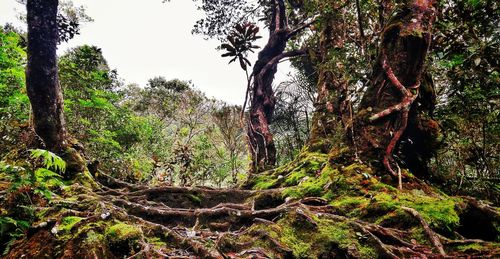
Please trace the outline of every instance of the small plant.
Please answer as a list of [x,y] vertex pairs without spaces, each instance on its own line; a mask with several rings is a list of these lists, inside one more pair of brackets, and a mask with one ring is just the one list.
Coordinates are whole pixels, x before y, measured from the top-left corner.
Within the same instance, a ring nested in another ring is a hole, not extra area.
[[0,238],[3,244],[6,239],[5,248],[3,252],[3,256],[7,254],[13,242],[17,239],[23,236],[25,231],[29,228],[30,222],[22,220],[17,220],[10,217],[6,217],[0,216]]
[[249,23],[242,24],[244,25],[237,24],[231,32],[227,38],[228,42],[221,45],[220,47],[228,52],[222,55],[222,57],[232,57],[229,63],[235,62],[238,58],[241,68],[246,71],[247,67],[251,65],[250,61],[247,58],[248,52],[255,52],[252,50],[260,47],[252,44],[257,40],[263,37],[257,35],[260,29],[256,25]]
[[66,164],[64,160],[55,154],[49,151],[40,149],[30,150],[32,160],[29,166],[15,166],[7,164],[3,162],[0,163],[0,172],[5,174],[7,178],[11,183],[9,190],[10,193],[18,192],[21,193],[26,193],[32,190],[34,194],[38,194],[49,200],[51,199],[53,194],[50,189],[63,186],[60,173],[64,173],[66,168]]
[[51,200],[55,194],[51,191],[57,188],[61,188],[64,184],[59,173],[64,173],[67,164],[58,156],[50,151],[39,149],[30,150],[30,159],[23,161],[21,165],[12,165],[5,162],[0,162],[0,176],[11,183],[7,191],[6,206],[0,212],[0,247],[4,247],[4,254],[7,253],[13,241],[23,236],[25,232],[36,218],[35,213],[35,206],[39,206]]
[[32,149],[34,150],[30,150],[32,158],[41,160],[43,164],[45,169],[50,170],[52,169],[56,172],[61,171],[59,172],[64,172],[66,168],[66,164],[64,160],[55,154],[49,151],[41,149]]

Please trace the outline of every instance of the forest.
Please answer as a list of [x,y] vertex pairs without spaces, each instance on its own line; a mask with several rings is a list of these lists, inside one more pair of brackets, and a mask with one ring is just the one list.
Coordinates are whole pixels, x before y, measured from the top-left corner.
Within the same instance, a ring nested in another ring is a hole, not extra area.
[[[150,78],[145,85],[124,82],[119,71],[110,66],[101,47],[90,44],[76,46],[58,55],[57,48],[80,34],[81,27],[93,21],[84,8],[68,0],[18,0],[25,10],[19,15],[26,28],[7,23],[0,26],[0,258],[500,258],[500,2],[486,0],[192,0],[204,17],[192,25],[192,35],[219,42],[218,55],[212,59],[221,59],[238,68],[243,78],[239,86],[246,90],[244,103],[234,104],[208,96],[194,82],[160,75]],[[277,82],[276,73],[288,62],[292,68],[285,81]],[[162,6],[167,9],[177,0],[164,0]],[[170,23],[162,27],[168,35]]]

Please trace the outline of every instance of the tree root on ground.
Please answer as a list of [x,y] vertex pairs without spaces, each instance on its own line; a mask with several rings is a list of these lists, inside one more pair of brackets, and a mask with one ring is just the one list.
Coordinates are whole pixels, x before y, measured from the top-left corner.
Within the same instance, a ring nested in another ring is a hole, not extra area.
[[[492,251],[475,251],[475,256],[491,256],[500,255],[500,249],[496,243],[473,239],[453,240],[436,234],[415,209],[404,207],[402,209],[418,219],[431,244],[419,243],[413,239],[411,229],[397,229],[336,214],[336,209],[324,199],[313,197],[287,202],[271,208],[254,209],[251,200],[254,196],[277,191],[219,190],[196,188],[161,187],[146,189],[141,186],[118,186],[119,181],[102,181],[101,191],[96,192],[79,185],[71,186],[76,195],[70,195],[74,200],[69,201],[62,198],[54,200],[52,208],[46,210],[47,218],[30,229],[30,235],[26,238],[16,242],[7,258],[17,258],[35,242],[43,242],[35,233],[48,232],[41,236],[53,236],[54,241],[46,243],[64,250],[60,253],[76,256],[101,257],[109,257],[115,251],[106,245],[96,244],[100,250],[90,249],[83,251],[78,247],[89,245],[84,241],[88,231],[103,232],[112,225],[121,222],[140,229],[141,236],[135,241],[139,248],[128,251],[125,258],[156,258],[160,257],[187,258],[194,256],[202,258],[239,258],[243,257],[262,258],[276,257],[281,258],[289,258],[298,256],[282,236],[283,220],[293,217],[299,231],[319,232],[326,222],[343,224],[351,232],[359,232],[361,236],[358,242],[375,249],[380,256],[386,258],[406,258],[459,257],[465,255],[457,252],[457,248],[466,245],[480,245],[484,247],[491,247]],[[173,192],[185,196],[202,193],[208,197],[241,194],[244,198],[229,197],[227,202],[221,202],[211,207],[201,204],[188,208],[167,205],[156,198],[162,195],[172,195]],[[68,233],[53,231],[62,225],[63,219],[69,216],[80,217],[80,221],[75,224]],[[360,257],[360,251],[355,247],[343,248],[331,243],[331,248],[348,257]],[[494,209],[475,200],[464,199],[472,207],[487,213],[499,215]],[[161,240],[165,244],[159,247],[152,242],[152,237]],[[106,186],[106,182],[111,182],[116,189]],[[29,254],[34,258],[42,254]]]
[[428,224],[419,213],[415,209],[406,207],[402,207],[400,208],[408,212],[418,219],[424,229],[425,232],[429,238],[431,242],[441,255],[445,256],[446,254],[440,240],[439,236],[430,228]]

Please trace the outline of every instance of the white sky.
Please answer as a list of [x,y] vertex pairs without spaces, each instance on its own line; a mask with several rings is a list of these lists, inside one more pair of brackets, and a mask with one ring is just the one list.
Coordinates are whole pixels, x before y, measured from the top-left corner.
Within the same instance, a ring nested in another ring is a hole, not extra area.
[[[190,0],[174,0],[168,3],[164,3],[160,0],[73,0],[76,6],[81,5],[86,6],[86,13],[95,20],[81,28],[80,35],[59,47],[59,54],[72,47],[85,44],[94,45],[100,47],[111,68],[117,69],[120,77],[124,79],[126,83],[137,83],[142,86],[146,85],[148,79],[157,76],[163,76],[167,79],[191,80],[197,88],[205,92],[208,96],[223,100],[233,104],[243,104],[246,82],[246,76],[237,63],[227,64],[230,59],[219,57],[223,53],[214,50],[220,43],[214,40],[206,41],[200,35],[191,35],[191,30],[196,20],[202,17],[202,13],[196,10],[195,4]],[[17,18],[17,13],[25,8],[14,0],[0,0],[0,24],[10,22],[18,26],[22,25]],[[289,66],[285,63],[280,65],[276,78],[275,84],[284,80],[289,70]],[[262,30],[264,38],[268,36],[266,30]],[[252,64],[255,60],[256,55],[251,58]],[[264,46],[262,39],[259,45]]]

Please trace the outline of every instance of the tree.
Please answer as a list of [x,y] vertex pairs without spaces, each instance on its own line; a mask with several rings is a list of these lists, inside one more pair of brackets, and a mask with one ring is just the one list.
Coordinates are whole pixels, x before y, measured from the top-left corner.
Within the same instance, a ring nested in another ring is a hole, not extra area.
[[240,161],[240,157],[243,152],[244,155],[244,145],[243,136],[244,134],[239,124],[239,115],[241,112],[241,107],[235,106],[230,106],[226,104],[221,104],[212,114],[212,116],[221,136],[221,142],[227,151],[229,159],[228,164],[229,162],[230,174],[232,179],[232,183],[236,184],[238,179],[237,175],[241,168]]
[[28,0],[27,5],[28,39],[28,50],[27,48],[28,62],[26,72],[26,85],[33,113],[33,124],[36,134],[41,138],[46,149],[56,152],[61,152],[66,145],[67,133],[65,127],[65,122],[63,114],[63,98],[61,88],[59,84],[56,50],[58,39],[57,18],[58,0]]
[[500,143],[499,139],[500,125],[498,118],[500,110],[500,102],[498,102],[498,86],[500,75],[500,39],[496,24],[500,21],[499,3],[495,1],[475,1],[458,0],[441,2],[440,7],[442,15],[436,23],[436,31],[432,46],[432,65],[437,97],[439,103],[435,111],[435,117],[440,123],[443,133],[443,144],[436,154],[431,165],[432,181],[439,184],[446,192],[454,194],[472,195],[494,201],[496,205],[500,203],[500,189],[494,186],[498,186],[500,161],[498,154]]
[[0,109],[0,121],[2,121],[0,128],[0,152],[5,153],[15,146],[19,146],[22,138],[17,136],[19,129],[18,125],[27,125],[29,117],[29,100],[26,95],[25,80],[25,72],[24,65],[26,62],[26,51],[20,46],[22,43],[22,38],[14,31],[9,32],[0,27]]
[[[361,158],[371,162],[382,161],[383,165],[393,177],[399,177],[401,187],[401,171],[398,163],[404,163],[407,168],[418,174],[427,174],[427,163],[432,155],[432,151],[436,149],[436,139],[439,133],[438,124],[427,114],[436,102],[431,78],[425,71],[425,63],[432,37],[432,26],[436,17],[436,11],[433,0],[416,0],[410,1],[388,22],[383,31],[379,48],[379,54],[370,77],[370,84],[361,102],[357,116],[358,121],[355,125],[356,135],[355,142]],[[393,156],[397,156],[398,162]]]
[[[298,35],[310,26],[316,20],[308,16],[308,12],[304,12],[300,16],[296,12],[301,5],[293,1],[275,0],[271,1],[258,1],[257,6],[238,1],[229,1],[229,6],[222,6],[217,2],[205,1],[203,7],[209,18],[199,21],[194,30],[204,32],[207,36],[226,35],[230,44],[223,44],[221,47],[229,51],[222,56],[234,56],[233,60],[239,59],[241,68],[246,71],[250,63],[246,58],[246,52],[255,47],[248,41],[254,41],[255,37],[248,39],[248,35],[254,35],[259,31],[250,21],[252,17],[258,17],[264,20],[269,30],[269,38],[263,49],[259,52],[257,60],[250,75],[247,72],[248,86],[248,93],[250,101],[246,128],[250,154],[252,159],[251,166],[251,172],[257,173],[273,167],[276,163],[276,149],[270,127],[276,103],[276,98],[273,91],[273,83],[278,64],[284,59],[304,55],[305,49],[294,47],[289,52],[285,50],[290,40]],[[228,32],[227,27],[229,22],[235,24],[234,30]],[[214,35],[214,27],[218,33]],[[234,14],[240,15],[234,18]],[[244,106],[246,109],[246,100]]]
[[328,152],[332,146],[344,142],[345,128],[348,127],[348,119],[350,104],[347,100],[348,84],[346,77],[347,72],[344,65],[347,61],[342,60],[346,58],[342,51],[346,49],[346,33],[348,29],[346,23],[342,20],[344,10],[347,9],[348,1],[339,1],[322,7],[321,26],[317,28],[318,36],[312,62],[317,66],[317,97],[314,104],[315,110],[312,121],[310,137],[308,145],[310,151],[317,151]]
[[273,131],[277,149],[277,160],[280,165],[293,160],[307,142],[309,138],[311,122],[311,115],[313,111],[316,91],[315,84],[310,81],[303,71],[296,71],[296,74],[290,75],[290,79],[280,84],[276,88],[276,108],[271,127]]
[[[58,43],[67,42],[79,34],[81,25],[93,21],[93,19],[87,15],[83,6],[75,6],[71,0],[61,0],[58,5],[57,20],[58,39]],[[26,13],[21,13],[19,18],[23,21],[27,22],[27,17]],[[27,6],[27,0],[16,0],[20,3]]]

